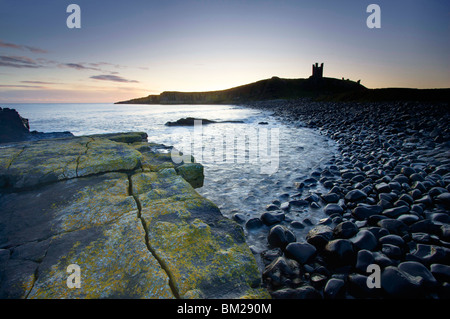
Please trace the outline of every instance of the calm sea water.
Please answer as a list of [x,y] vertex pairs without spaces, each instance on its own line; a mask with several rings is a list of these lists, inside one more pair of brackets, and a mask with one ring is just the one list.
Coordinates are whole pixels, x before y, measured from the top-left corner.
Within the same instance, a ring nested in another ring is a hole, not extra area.
[[[186,117],[203,118],[218,121],[243,121],[243,123],[222,123],[203,125],[201,133],[202,145],[201,151],[193,154],[205,167],[205,185],[197,191],[217,204],[224,215],[230,218],[238,212],[245,219],[257,217],[264,211],[266,206],[275,200],[285,201],[298,192],[294,187],[294,183],[308,177],[313,171],[326,165],[337,152],[334,142],[313,130],[285,123],[268,112],[231,105],[125,105],[103,104],[15,104],[8,107],[14,108],[24,117],[29,119],[30,129],[45,132],[69,131],[76,135],[134,131],[147,131],[149,141],[186,149],[186,141],[195,141],[198,131],[192,127],[187,128],[167,127],[164,123]],[[288,219],[301,221],[307,217],[315,223],[325,215],[320,209],[306,209],[289,212]],[[247,241],[257,250],[264,249],[267,229],[247,233]],[[272,161],[262,161],[252,149],[263,143],[266,136],[271,150]],[[224,148],[225,140],[230,141],[234,140],[234,159],[225,160],[222,153],[216,151]],[[296,233],[298,238],[303,238],[307,230],[291,229]],[[244,160],[239,160],[237,154],[241,151],[245,152]],[[310,191],[321,192],[320,186]],[[264,126],[259,122],[268,122]]]

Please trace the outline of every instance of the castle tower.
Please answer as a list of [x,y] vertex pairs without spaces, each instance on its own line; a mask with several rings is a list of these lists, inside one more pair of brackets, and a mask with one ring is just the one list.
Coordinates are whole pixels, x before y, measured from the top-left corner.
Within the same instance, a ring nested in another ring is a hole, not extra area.
[[312,77],[316,79],[322,79],[323,77],[323,62],[319,67],[318,63],[316,63],[312,65]]

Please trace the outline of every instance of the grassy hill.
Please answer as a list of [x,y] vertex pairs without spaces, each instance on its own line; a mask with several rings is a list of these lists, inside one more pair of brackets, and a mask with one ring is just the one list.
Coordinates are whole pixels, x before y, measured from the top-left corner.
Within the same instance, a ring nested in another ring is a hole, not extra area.
[[307,79],[284,79],[276,77],[224,90],[203,92],[182,92],[168,91],[164,92],[159,95],[151,95],[126,101],[118,102],[116,104],[212,104],[235,103],[251,101],[278,99],[284,99],[304,97],[317,97],[325,95],[351,92],[355,91],[366,90],[365,87],[355,82],[347,80],[340,80],[332,78],[315,79],[311,78]]
[[280,99],[292,99],[306,97],[327,101],[388,101],[392,100],[417,101],[441,101],[446,102],[450,101],[450,89],[417,89],[401,88],[369,89],[357,82],[332,78],[323,78],[319,79],[311,77],[306,79],[286,79],[275,77],[224,90],[201,92],[187,92],[165,91],[159,95],[155,95],[118,102],[115,104],[233,104],[257,101]]

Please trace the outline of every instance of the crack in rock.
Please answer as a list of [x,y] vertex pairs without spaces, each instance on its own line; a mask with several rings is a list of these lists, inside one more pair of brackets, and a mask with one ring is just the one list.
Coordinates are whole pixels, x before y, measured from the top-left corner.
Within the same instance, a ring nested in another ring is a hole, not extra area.
[[142,210],[141,204],[137,196],[133,194],[133,190],[132,181],[131,175],[128,175],[129,184],[128,189],[128,194],[133,197],[135,201],[138,208],[137,216],[141,222],[145,233],[145,240],[146,246],[148,250],[156,260],[167,275],[169,279],[169,286],[173,294],[177,299],[181,299],[178,291],[176,287],[175,280],[166,263],[165,263],[151,246],[149,241],[148,230],[146,226],[145,222],[141,214]]
[[79,162],[82,156],[87,154],[87,153],[89,150],[89,144],[96,140],[92,137],[89,137],[91,140],[86,143],[85,146],[86,149],[84,153],[79,155],[76,160],[76,166],[75,173],[76,177],[81,177],[78,174]]
[[26,144],[22,149],[17,155],[13,157],[7,167],[7,169],[9,169],[14,161],[24,152],[27,146]]

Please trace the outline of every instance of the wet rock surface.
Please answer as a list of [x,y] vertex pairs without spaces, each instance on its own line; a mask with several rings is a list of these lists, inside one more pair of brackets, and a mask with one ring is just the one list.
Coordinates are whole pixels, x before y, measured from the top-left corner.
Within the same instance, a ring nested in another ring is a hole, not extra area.
[[[203,170],[197,163],[174,164],[166,146],[146,142],[146,133],[125,133],[77,137],[31,142],[16,143],[0,149],[0,298],[246,298],[264,298],[270,296],[261,285],[261,278],[256,261],[245,241],[243,230],[236,222],[223,217],[216,205],[198,194],[195,190],[203,180]],[[67,286],[68,266],[74,264],[80,267],[81,286],[75,290]]]
[[[247,106],[272,111],[275,116],[294,125],[315,128],[338,143],[340,153],[327,167],[315,171],[296,183],[294,192],[287,195],[302,203],[329,217],[314,224],[310,219],[290,224],[290,210],[284,211],[284,219],[270,224],[267,230],[282,226],[292,230],[300,229],[309,231],[305,237],[296,236],[295,242],[278,246],[279,252],[277,256],[286,260],[283,264],[262,258],[266,270],[280,273],[280,279],[275,283],[262,276],[273,298],[449,298],[450,236],[449,213],[450,183],[450,108],[448,103],[434,104],[413,102],[371,103],[317,102],[305,99],[256,102]],[[374,264],[380,267],[381,288],[370,288],[367,283],[372,273],[367,267]],[[287,272],[288,259],[295,261],[299,270]],[[309,186],[313,178],[326,192]]]

